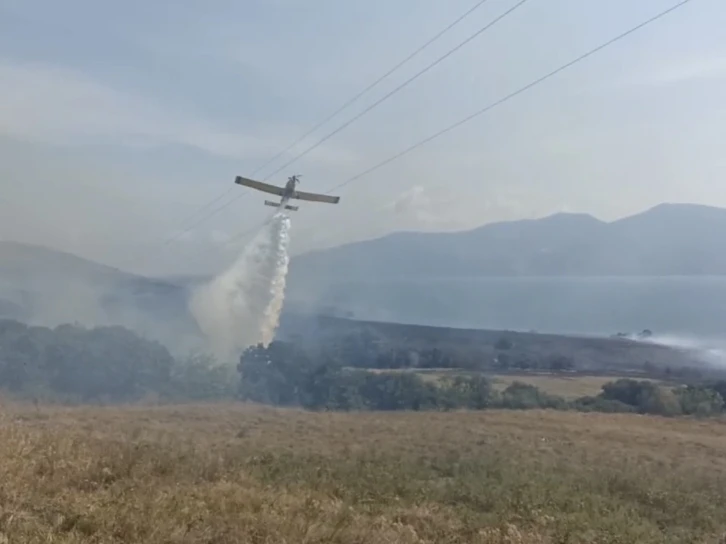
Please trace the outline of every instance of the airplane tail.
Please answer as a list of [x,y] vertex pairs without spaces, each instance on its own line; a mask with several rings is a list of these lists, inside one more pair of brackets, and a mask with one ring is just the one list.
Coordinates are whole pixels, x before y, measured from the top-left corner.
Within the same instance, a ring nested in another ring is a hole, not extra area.
[[[271,207],[280,207],[280,204],[266,200],[265,200],[264,204]],[[285,204],[285,209],[293,211],[297,211],[299,209],[298,206],[286,205]]]

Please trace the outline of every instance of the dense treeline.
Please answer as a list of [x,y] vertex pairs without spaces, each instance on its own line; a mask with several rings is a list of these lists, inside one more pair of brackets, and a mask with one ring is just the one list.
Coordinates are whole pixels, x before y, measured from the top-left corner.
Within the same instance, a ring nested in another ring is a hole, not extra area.
[[218,398],[235,394],[235,371],[214,364],[208,358],[193,356],[177,361],[163,345],[143,338],[122,327],[103,327],[88,329],[73,325],[62,325],[53,329],[26,325],[12,320],[0,320],[0,388],[10,393],[38,399],[57,400],[76,402],[131,402],[149,398],[189,399]]
[[[373,332],[364,329],[358,332],[337,336],[323,345],[315,344],[304,348],[317,356],[336,361],[344,366],[365,369],[404,369],[408,368],[431,369],[494,370],[575,370],[576,366],[572,358],[561,355],[553,355],[534,357],[513,352],[514,343],[504,335],[494,343],[494,355],[482,346],[465,345],[440,347],[436,346],[405,346],[406,342],[396,342],[378,337]],[[305,344],[297,341],[294,343]]]
[[251,347],[242,355],[238,369],[241,375],[239,395],[246,400],[284,406],[299,406],[310,409],[339,410],[418,410],[485,409],[489,408],[522,409],[547,408],[551,409],[612,412],[630,412],[665,415],[713,415],[726,411],[726,381],[698,385],[667,387],[645,380],[619,379],[605,385],[599,395],[569,401],[546,393],[532,385],[516,382],[499,393],[484,375],[460,375],[429,382],[416,373],[404,371],[373,371],[343,366],[336,358],[314,359],[292,343],[274,342],[266,348],[262,346]]
[[480,409],[486,408],[492,396],[491,385],[487,379],[456,377],[445,388],[423,380],[413,373],[380,373],[346,368],[332,361],[316,363],[294,345],[280,342],[274,342],[267,348],[260,346],[248,349],[242,357],[238,368],[241,374],[240,395],[244,400],[287,406],[300,406],[311,409],[346,410],[414,410],[463,407]]
[[[345,342],[307,349],[297,342],[274,342],[267,347],[251,347],[242,355],[237,369],[216,364],[209,358],[197,355],[177,360],[159,343],[145,339],[122,327],[102,327],[90,329],[72,325],[63,325],[52,329],[0,319],[0,390],[36,399],[76,402],[134,402],[142,400],[198,401],[236,398],[282,406],[296,406],[318,410],[437,410],[502,408],[513,409],[547,408],[592,411],[652,413],[668,415],[709,415],[725,412],[726,381],[678,387],[665,387],[646,381],[623,379],[607,384],[599,395],[569,401],[546,393],[531,385],[515,382],[503,391],[496,390],[489,379],[477,371],[428,380],[412,370],[423,368],[467,368],[450,355],[445,355],[435,348],[419,352],[387,349],[352,335]],[[568,373],[574,364],[569,359],[552,357],[548,364],[551,371]],[[505,338],[496,347],[503,355],[511,348]],[[377,363],[368,367],[372,357]]]
[[[427,339],[420,327],[396,325],[366,324],[355,328],[345,327],[339,321],[328,325],[332,330],[322,335],[323,340],[314,334],[307,338],[303,335],[292,336],[288,339],[315,357],[335,361],[344,366],[363,369],[454,369],[471,371],[504,373],[555,372],[593,372],[628,373],[645,377],[691,381],[704,379],[703,367],[699,368],[684,356],[678,365],[661,360],[655,363],[647,357],[655,353],[642,352],[643,344],[621,344],[608,339],[594,340],[570,339],[576,348],[559,338],[541,339],[547,337],[535,335],[539,340],[533,347],[531,336],[524,339],[522,334],[484,332],[489,338],[479,339],[469,338],[460,331],[435,328]],[[618,364],[597,361],[595,353],[608,353],[607,359],[617,358]],[[637,338],[647,338],[650,331],[644,331]],[[709,374],[716,376],[715,369],[709,369]]]

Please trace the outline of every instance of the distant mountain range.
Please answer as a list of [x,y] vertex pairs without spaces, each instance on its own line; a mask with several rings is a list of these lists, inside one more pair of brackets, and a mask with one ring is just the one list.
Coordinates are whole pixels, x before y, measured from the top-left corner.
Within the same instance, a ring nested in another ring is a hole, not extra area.
[[290,274],[295,283],[317,283],[332,280],[359,280],[515,276],[677,276],[726,274],[726,209],[689,204],[663,204],[639,214],[612,222],[604,222],[585,214],[559,214],[541,219],[493,223],[470,231],[442,233],[401,232],[376,239],[309,253],[292,260]]

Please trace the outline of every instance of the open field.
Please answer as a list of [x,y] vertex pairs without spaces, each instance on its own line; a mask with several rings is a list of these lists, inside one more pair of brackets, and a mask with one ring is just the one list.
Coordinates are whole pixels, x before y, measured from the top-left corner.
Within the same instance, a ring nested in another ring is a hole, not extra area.
[[[546,375],[491,375],[492,382],[495,388],[501,391],[516,381],[535,386],[545,393],[562,397],[567,400],[572,400],[585,396],[594,396],[601,393],[603,384],[616,381],[619,377],[607,376],[575,375],[558,374]],[[648,380],[658,383],[663,383],[657,380]]]
[[[620,376],[611,376],[561,373],[551,374],[520,373],[500,374],[490,374],[485,374],[491,381],[494,388],[501,392],[514,382],[518,382],[532,385],[544,392],[553,395],[559,396],[567,400],[573,400],[585,396],[594,396],[600,393],[604,384],[618,380]],[[451,378],[458,375],[471,375],[480,373],[455,370],[427,370],[411,369],[397,370],[373,369],[372,372],[380,373],[411,372],[420,376],[423,380],[435,383],[447,377]],[[664,381],[639,377],[637,379],[663,384]]]
[[564,412],[398,413],[313,413],[231,404],[202,406],[101,408],[63,408],[6,406],[0,407],[0,542],[47,543],[267,543],[552,543],[717,543],[726,526],[726,422]]

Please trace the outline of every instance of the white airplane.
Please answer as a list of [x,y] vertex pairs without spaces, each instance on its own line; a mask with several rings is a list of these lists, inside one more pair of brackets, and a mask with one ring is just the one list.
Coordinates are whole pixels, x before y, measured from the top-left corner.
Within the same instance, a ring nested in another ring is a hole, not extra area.
[[340,200],[340,196],[331,196],[313,193],[309,193],[296,190],[296,184],[300,182],[300,175],[292,175],[288,180],[284,187],[280,187],[262,182],[238,176],[236,178],[234,183],[245,186],[281,197],[281,201],[278,203],[265,200],[265,205],[273,207],[283,207],[288,210],[297,211],[299,207],[287,204],[290,199],[296,199],[314,202],[321,202],[333,204],[337,204]]

